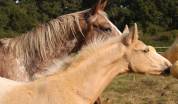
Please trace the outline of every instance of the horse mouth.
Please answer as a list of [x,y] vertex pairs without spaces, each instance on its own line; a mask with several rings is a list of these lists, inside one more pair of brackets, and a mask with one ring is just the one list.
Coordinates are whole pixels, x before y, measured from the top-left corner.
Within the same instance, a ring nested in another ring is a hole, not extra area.
[[170,68],[171,70],[171,67],[167,67],[167,68],[161,71],[159,68],[159,70],[157,69],[158,70],[153,70],[149,72],[147,73],[151,75],[156,75],[169,76],[171,73]]

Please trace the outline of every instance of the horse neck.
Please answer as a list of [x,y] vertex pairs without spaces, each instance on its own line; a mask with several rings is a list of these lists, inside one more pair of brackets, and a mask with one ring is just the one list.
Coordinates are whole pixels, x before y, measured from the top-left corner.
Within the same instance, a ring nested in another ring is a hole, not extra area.
[[23,61],[26,65],[28,67],[35,66],[34,64],[44,62],[44,64],[49,63],[45,60],[51,60],[55,58],[60,58],[76,50],[72,50],[79,47],[78,45],[82,45],[83,44],[79,41],[78,37],[81,37],[81,33],[78,21],[79,18],[77,13],[75,14],[73,14],[61,16],[56,19],[51,20],[49,23],[41,25],[29,32],[17,37],[10,40],[10,42],[9,49],[14,53],[16,57],[19,57],[23,59],[25,61]]
[[[95,54],[88,57],[84,61],[80,62],[74,62],[74,64],[69,67],[67,71],[63,76],[62,74],[63,79],[68,82],[64,82],[70,85],[65,85],[67,86],[73,86],[71,88],[67,89],[71,91],[68,92],[71,92],[82,99],[89,104],[93,103],[106,87],[112,80],[117,74],[120,74],[128,71],[128,64],[126,60],[123,56],[122,54],[118,54],[118,50],[112,50],[112,52],[108,53],[105,52],[105,50],[107,51],[106,47],[105,49],[104,49],[98,53],[92,53]],[[108,47],[113,49],[118,46],[114,45],[116,46]],[[122,50],[122,49],[123,48],[119,49]],[[62,82],[64,81],[59,81]]]

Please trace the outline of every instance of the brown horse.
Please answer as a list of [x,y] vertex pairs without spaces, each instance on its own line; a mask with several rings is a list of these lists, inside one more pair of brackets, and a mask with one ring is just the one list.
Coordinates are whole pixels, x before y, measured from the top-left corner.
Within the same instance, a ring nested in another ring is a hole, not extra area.
[[171,69],[171,73],[174,77],[178,78],[178,37],[177,37],[173,44],[165,51],[162,55],[170,61],[173,65],[173,67]]
[[107,0],[99,0],[97,4],[93,8],[79,12],[69,14],[57,17],[57,18],[52,20],[45,24],[40,25],[32,30],[19,36],[15,38],[7,39],[0,39],[0,76],[11,79],[15,80],[24,81],[28,81],[33,79],[36,73],[41,73],[45,71],[51,71],[51,73],[56,72],[57,67],[60,67],[60,61],[66,56],[74,52],[77,52],[84,44],[88,43],[97,37],[102,34],[103,38],[107,38],[111,35],[118,35],[122,33],[108,20],[107,15],[104,11],[105,5],[106,7]]
[[177,37],[173,44],[165,51],[162,55],[166,58],[173,64],[178,60],[178,37]]
[[135,72],[142,73],[154,74],[159,75],[167,70],[171,65],[169,61],[154,51],[150,51],[149,46],[145,45],[142,41],[138,40],[137,24],[135,27],[129,34],[124,34],[121,38],[117,36],[110,38],[106,41],[101,39],[95,40],[95,42],[82,49],[79,54],[74,57],[72,62],[68,67],[64,68],[65,70],[54,75],[48,77],[44,77],[31,82],[23,83],[18,82],[2,78],[0,78],[0,83],[1,87],[0,92],[0,104],[92,104],[97,98],[105,88],[112,80],[116,75],[131,71]]

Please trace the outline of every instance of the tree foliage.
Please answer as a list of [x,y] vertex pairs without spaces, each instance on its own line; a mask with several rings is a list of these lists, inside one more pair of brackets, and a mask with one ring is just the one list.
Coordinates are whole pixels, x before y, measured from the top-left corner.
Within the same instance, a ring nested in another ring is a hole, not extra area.
[[[20,4],[16,4],[14,0],[4,0],[0,1],[0,37],[14,36],[16,34],[25,32],[31,29],[38,24],[41,23],[49,21],[51,19],[55,18],[60,15],[70,13],[88,8],[95,4],[96,0],[41,0],[20,0]],[[125,24],[131,24],[135,22],[137,22],[142,28],[144,32],[154,33],[156,32],[175,29],[178,28],[178,0],[109,0],[109,4],[107,8],[107,13],[108,13],[111,20],[121,29],[123,28]]]

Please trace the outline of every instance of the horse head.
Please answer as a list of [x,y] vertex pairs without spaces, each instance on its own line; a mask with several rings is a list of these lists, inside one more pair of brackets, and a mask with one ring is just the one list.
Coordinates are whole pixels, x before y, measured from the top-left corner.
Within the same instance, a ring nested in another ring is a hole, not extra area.
[[130,70],[134,72],[143,73],[153,74],[158,75],[162,73],[170,73],[170,71],[171,63],[165,58],[156,52],[156,50],[152,47],[148,46],[141,41],[140,42],[138,32],[137,25],[136,23],[133,29],[127,34],[123,34],[124,36],[123,40],[122,40],[125,45],[127,50],[125,55],[128,61],[128,65]]

